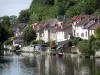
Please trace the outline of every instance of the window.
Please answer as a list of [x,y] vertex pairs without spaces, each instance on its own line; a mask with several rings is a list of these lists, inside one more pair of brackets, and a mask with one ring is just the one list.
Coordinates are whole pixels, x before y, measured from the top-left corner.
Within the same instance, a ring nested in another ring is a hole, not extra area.
[[68,35],[65,31],[65,39],[69,38],[68,37],[67,35]]
[[86,33],[86,38],[87,36],[87,31]]
[[79,37],[79,33],[77,33],[77,37]]
[[82,33],[81,36],[84,37],[84,33]]
[[74,37],[76,32],[74,29]]

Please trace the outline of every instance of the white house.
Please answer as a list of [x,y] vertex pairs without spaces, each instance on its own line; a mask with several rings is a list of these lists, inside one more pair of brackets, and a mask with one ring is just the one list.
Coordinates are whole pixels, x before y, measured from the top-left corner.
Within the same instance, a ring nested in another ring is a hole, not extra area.
[[55,40],[57,42],[65,41],[69,39],[70,39],[70,35],[72,34],[72,25],[70,24],[65,24],[61,22],[56,19],[50,19],[44,22],[46,23],[43,24],[39,24],[37,23],[33,24],[33,30],[34,28],[37,34],[37,39],[35,40],[39,40],[40,39],[46,41],[44,42],[48,42],[50,40]]
[[56,33],[54,29],[55,25],[59,22],[57,19],[50,19],[46,21],[42,24],[38,24],[38,23],[33,24],[33,29],[36,31],[37,35],[37,39],[35,40],[45,40],[43,41],[48,42],[50,40],[56,40]]
[[99,26],[98,22],[99,24],[99,19],[97,17],[89,15],[79,15],[81,16],[76,16],[73,18],[74,22],[73,21],[72,28],[73,36],[82,38],[83,39],[90,39],[88,38],[92,35],[94,35],[94,30]]
[[60,24],[59,22],[56,26],[56,42],[59,42],[69,40],[71,35],[72,35],[72,25],[70,24],[64,24],[60,22]]

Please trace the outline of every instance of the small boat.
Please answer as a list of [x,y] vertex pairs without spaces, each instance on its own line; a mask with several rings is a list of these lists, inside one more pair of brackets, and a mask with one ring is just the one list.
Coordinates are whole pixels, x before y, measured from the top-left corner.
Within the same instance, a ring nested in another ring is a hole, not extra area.
[[61,57],[63,56],[63,53],[59,51],[57,54],[60,58]]

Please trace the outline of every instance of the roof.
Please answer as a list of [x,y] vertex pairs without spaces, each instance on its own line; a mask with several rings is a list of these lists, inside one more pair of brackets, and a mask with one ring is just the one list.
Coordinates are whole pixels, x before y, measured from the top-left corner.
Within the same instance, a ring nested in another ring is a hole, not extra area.
[[78,22],[80,22],[82,20],[86,19],[89,15],[78,15],[80,16],[75,16],[71,19]]
[[56,28],[56,31],[60,31],[67,30],[72,30],[72,25],[70,24],[61,24],[59,27],[59,24]]
[[78,15],[80,16],[76,16],[71,19],[74,20],[78,22],[76,25],[79,26],[83,26],[89,23],[91,20],[96,19],[97,19],[97,17],[92,15]]
[[45,20],[44,24],[48,24],[52,26],[56,26],[54,25],[61,21],[57,20],[58,19],[50,19],[46,21]]
[[13,29],[17,29],[17,28],[21,31],[25,30],[23,29],[28,25],[25,23],[19,23],[17,24],[16,24],[9,26]]
[[90,27],[89,29],[94,30],[100,27],[100,22],[98,22],[98,23]]
[[84,27],[84,29],[88,29],[97,24],[98,22],[99,21],[92,20],[91,21],[87,23]]

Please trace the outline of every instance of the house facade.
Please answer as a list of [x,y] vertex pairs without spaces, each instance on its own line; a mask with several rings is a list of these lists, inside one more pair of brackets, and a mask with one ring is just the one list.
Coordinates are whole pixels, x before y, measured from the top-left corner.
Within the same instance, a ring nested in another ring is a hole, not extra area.
[[56,42],[59,42],[69,40],[71,35],[72,35],[72,26],[73,25],[69,24],[60,23],[55,26],[57,26],[55,30],[56,30]]
[[48,20],[42,24],[36,24],[38,23],[33,24],[33,30],[34,28],[37,34],[37,39],[35,40],[45,40],[43,41],[48,42],[50,40],[55,40],[57,42],[65,41],[70,39],[70,35],[72,34],[72,25],[70,24],[65,24],[61,22],[56,19],[50,19]]
[[79,15],[81,16],[76,16],[73,18],[71,19],[74,20],[73,25],[72,23],[72,28],[73,36],[82,38],[83,39],[90,39],[88,38],[92,35],[94,35],[94,30],[100,25],[98,24],[100,19],[98,17],[89,15]]

